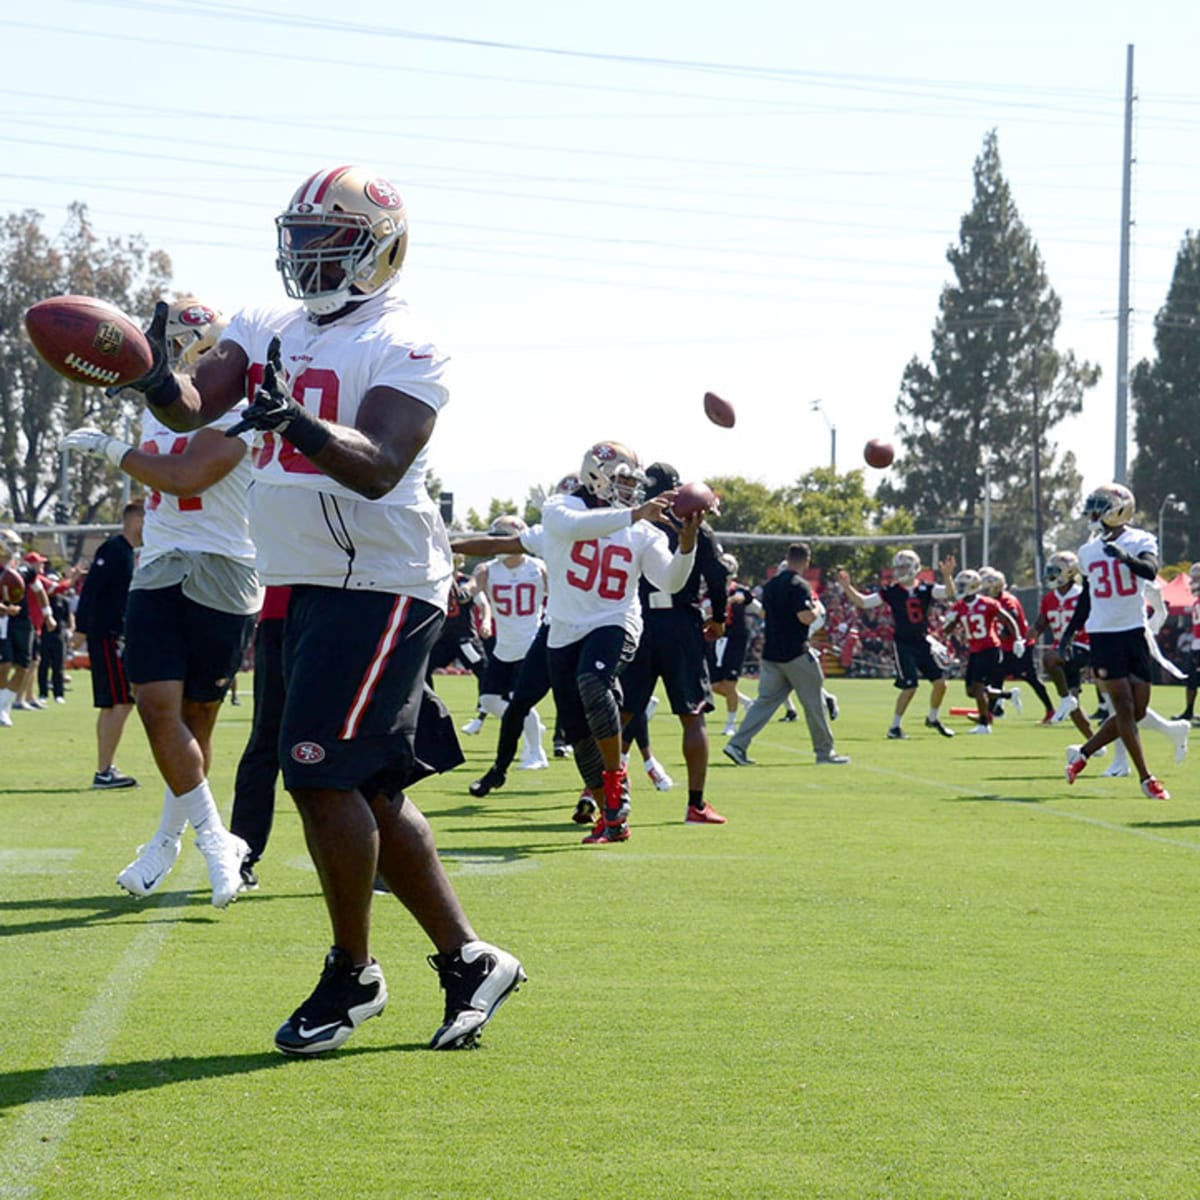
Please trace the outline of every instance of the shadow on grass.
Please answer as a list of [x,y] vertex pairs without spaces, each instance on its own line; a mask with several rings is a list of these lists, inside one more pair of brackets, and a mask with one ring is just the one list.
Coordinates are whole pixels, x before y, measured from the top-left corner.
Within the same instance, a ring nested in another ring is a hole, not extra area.
[[1182,820],[1173,820],[1130,822],[1128,827],[1143,829],[1177,829],[1196,828],[1200,827],[1200,819]]
[[[0,1072],[0,1111],[42,1102],[88,1097],[99,1098],[153,1090],[198,1080],[244,1075],[262,1071],[320,1069],[313,1065],[325,1056],[315,1056],[309,1059],[285,1056],[273,1050],[240,1055],[219,1055],[95,1063]],[[337,1060],[358,1056],[402,1052],[428,1052],[427,1043],[421,1042],[342,1048],[336,1052]]]
[[[102,923],[164,920],[174,922],[205,924],[221,919],[221,914],[209,904],[210,892],[205,888],[158,893],[148,902],[123,894],[112,896],[81,896],[0,901],[0,938],[26,934],[49,933],[63,930],[93,927]],[[266,901],[309,899],[320,892],[279,894],[247,893],[237,903],[260,903]],[[47,913],[44,918],[30,918],[14,923],[7,921],[7,913],[30,913]],[[180,915],[179,909],[195,909],[186,915]]]

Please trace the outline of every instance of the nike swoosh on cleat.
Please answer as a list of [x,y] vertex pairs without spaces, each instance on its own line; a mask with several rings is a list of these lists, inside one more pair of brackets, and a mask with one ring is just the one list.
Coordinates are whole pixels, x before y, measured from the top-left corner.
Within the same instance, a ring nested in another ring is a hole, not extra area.
[[302,1023],[297,1028],[297,1032],[298,1036],[304,1039],[314,1039],[320,1035],[329,1031],[335,1030],[341,1027],[342,1022],[337,1021],[309,1029]]

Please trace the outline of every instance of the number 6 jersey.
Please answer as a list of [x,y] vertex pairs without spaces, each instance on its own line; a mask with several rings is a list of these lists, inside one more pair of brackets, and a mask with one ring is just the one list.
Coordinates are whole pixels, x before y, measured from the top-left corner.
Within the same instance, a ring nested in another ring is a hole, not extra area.
[[[398,484],[384,496],[370,501],[321,472],[287,441],[268,431],[255,445],[249,505],[261,579],[267,585],[305,584],[396,593],[427,601],[445,611],[453,569],[449,544],[438,509],[425,488],[427,456],[423,448]],[[253,307],[236,314],[224,336],[243,348],[249,360],[246,395],[252,397],[262,378],[268,345],[274,335],[280,338],[282,360],[295,400],[317,417],[354,428],[363,398],[373,387],[387,387],[404,393],[438,412],[449,399],[444,380],[449,359],[434,345],[403,299],[388,291],[325,326],[312,322],[301,304]]]

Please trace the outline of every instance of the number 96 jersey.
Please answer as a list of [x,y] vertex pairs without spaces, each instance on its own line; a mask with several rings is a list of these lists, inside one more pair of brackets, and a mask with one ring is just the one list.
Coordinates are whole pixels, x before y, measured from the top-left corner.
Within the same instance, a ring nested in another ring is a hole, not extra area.
[[[1105,540],[1098,538],[1083,544],[1078,553],[1081,573],[1088,581],[1090,592],[1090,610],[1085,624],[1089,634],[1142,629],[1146,622],[1145,581],[1104,551]],[[1157,541],[1152,533],[1127,526],[1113,542],[1135,559],[1147,551],[1157,556]]]
[[[423,448],[392,491],[371,501],[325,475],[287,441],[268,431],[259,437],[253,455],[250,518],[262,580],[267,585],[305,584],[396,593],[424,600],[445,611],[453,569],[448,540],[437,508],[425,489],[427,454]],[[323,420],[355,428],[363,398],[379,386],[399,391],[438,412],[449,399],[445,378],[449,358],[436,347],[405,301],[389,291],[366,301],[339,319],[320,326],[311,321],[301,304],[247,308],[233,318],[224,337],[242,347],[249,360],[247,395],[252,397],[261,380],[271,337],[280,336],[282,361],[295,401]]]

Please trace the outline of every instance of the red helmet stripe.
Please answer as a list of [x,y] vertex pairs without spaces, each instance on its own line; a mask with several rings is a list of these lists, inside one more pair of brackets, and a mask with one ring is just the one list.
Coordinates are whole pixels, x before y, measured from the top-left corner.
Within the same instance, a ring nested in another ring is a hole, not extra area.
[[351,167],[347,164],[338,167],[326,173],[318,186],[315,194],[312,198],[312,202],[318,205],[322,203],[328,190],[341,175]]

